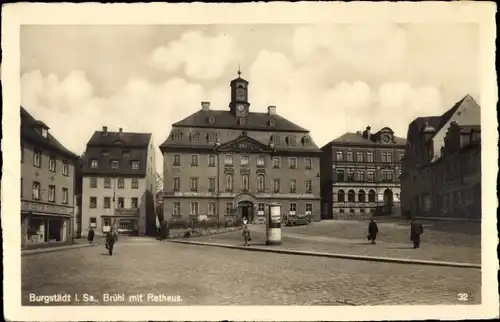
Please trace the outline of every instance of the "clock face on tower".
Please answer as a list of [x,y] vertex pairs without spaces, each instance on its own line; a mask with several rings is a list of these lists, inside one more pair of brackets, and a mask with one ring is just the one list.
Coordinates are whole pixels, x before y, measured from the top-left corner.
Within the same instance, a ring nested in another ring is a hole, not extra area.
[[242,104],[238,104],[236,107],[239,112],[243,112],[244,110],[244,106]]
[[391,138],[390,139],[390,135],[386,134],[383,134],[382,139],[383,142],[385,143],[389,143]]

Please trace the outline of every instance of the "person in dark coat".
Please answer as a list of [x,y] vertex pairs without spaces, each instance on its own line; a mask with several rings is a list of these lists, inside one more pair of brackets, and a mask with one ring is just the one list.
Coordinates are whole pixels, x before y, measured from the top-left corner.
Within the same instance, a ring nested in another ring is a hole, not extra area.
[[168,237],[169,232],[168,225],[166,221],[164,221],[161,223],[160,234],[160,239],[163,240],[167,239]]
[[95,233],[93,229],[94,228],[90,228],[89,232],[88,233],[88,240],[91,245],[93,242],[93,238],[94,240]]
[[419,248],[420,244],[420,237],[423,233],[423,228],[422,224],[418,223],[415,219],[412,219],[411,222],[410,240],[413,242],[414,248],[415,249]]
[[109,232],[106,236],[106,247],[108,250],[110,256],[112,256],[113,252],[114,245],[117,240],[117,235],[114,231],[112,227]]
[[242,237],[243,235],[245,243],[244,246],[249,246],[249,241],[251,241],[250,231],[247,226],[246,223],[243,228]]
[[373,217],[370,221],[368,228],[368,240],[372,241],[371,242],[371,244],[376,244],[375,241],[378,234],[378,224],[374,221]]

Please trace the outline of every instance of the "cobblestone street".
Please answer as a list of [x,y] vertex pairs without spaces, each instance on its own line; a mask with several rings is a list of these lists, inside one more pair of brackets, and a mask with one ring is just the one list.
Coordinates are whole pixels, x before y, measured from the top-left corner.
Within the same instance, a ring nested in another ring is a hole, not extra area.
[[[458,304],[479,304],[481,300],[481,271],[476,269],[424,266],[404,264],[378,263],[360,261],[242,251],[212,247],[185,245],[159,241],[147,238],[122,238],[117,242],[114,256],[108,256],[102,245],[71,250],[22,256],[22,279],[23,305],[35,305],[40,303],[30,302],[30,293],[37,295],[71,294],[71,304],[82,305],[96,304],[119,305],[141,304],[146,305],[307,305],[323,305]],[[132,303],[128,302],[128,295],[149,293],[173,297],[174,302],[149,302],[145,300]],[[103,293],[125,294],[125,299],[114,303],[104,301]],[[458,293],[468,293],[468,302],[458,301]],[[83,302],[84,293],[97,299],[93,302]],[[176,302],[176,296],[180,296],[183,302]],[[56,305],[68,303],[50,303]]]

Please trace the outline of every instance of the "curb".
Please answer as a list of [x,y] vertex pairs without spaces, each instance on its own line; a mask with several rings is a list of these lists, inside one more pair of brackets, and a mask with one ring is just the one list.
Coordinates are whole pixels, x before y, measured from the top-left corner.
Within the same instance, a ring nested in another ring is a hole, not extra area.
[[336,258],[380,262],[384,262],[406,264],[428,265],[431,266],[441,266],[463,268],[469,268],[482,269],[480,264],[465,263],[455,262],[435,261],[385,257],[377,257],[358,255],[353,255],[333,253],[326,253],[305,251],[282,249],[258,247],[252,246],[248,247],[224,244],[175,240],[168,240],[171,242],[185,244],[206,246],[236,249],[251,251],[267,252],[294,255],[312,256],[321,257]]
[[26,250],[22,250],[21,252],[21,256],[33,255],[36,254],[50,252],[54,252],[68,250],[77,249],[85,247],[93,247],[98,245],[96,244],[83,244],[81,245],[73,245],[67,246],[51,247],[38,249]]

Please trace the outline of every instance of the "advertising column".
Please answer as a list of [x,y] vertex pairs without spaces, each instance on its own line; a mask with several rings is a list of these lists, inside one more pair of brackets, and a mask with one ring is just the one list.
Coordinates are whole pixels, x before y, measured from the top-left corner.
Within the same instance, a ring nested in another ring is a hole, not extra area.
[[281,228],[281,205],[274,203],[268,205],[268,216],[266,224],[266,245],[282,245]]

